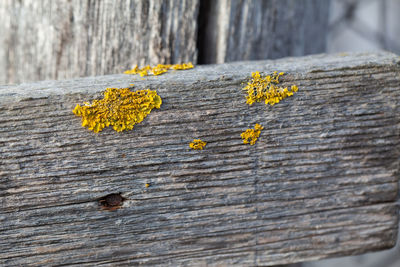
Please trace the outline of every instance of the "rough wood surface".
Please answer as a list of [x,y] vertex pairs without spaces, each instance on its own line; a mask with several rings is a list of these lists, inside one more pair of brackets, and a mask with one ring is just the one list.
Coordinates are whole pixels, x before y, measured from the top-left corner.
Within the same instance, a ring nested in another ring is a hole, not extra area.
[[0,2],[0,83],[12,83],[36,80],[53,79],[59,79],[84,76],[120,73],[134,65],[184,62],[196,60],[197,21],[199,0],[152,1],[142,0],[110,0],[98,1],[76,0],[62,0],[58,1],[46,0],[5,0]]
[[208,16],[201,16],[199,28],[200,32],[199,59],[200,63],[221,63],[242,60],[273,59],[288,56],[299,56],[325,52],[328,27],[328,22],[330,1],[305,0],[206,0],[201,5],[200,15],[209,14]]
[[158,1],[137,0],[101,1],[73,0],[19,0],[1,0],[0,5],[0,83],[18,83],[36,80],[59,79],[87,76],[120,73],[136,64],[177,63],[191,61],[196,62],[200,52],[199,63],[219,63],[236,60],[264,59],[324,52],[327,29],[329,2],[314,0],[255,1],[223,0],[214,1],[184,0]]
[[[216,266],[281,264],[361,253],[393,247],[398,230],[398,209],[396,205],[399,167],[400,57],[387,53],[373,54],[324,55],[268,61],[245,62],[197,67],[191,70],[169,73],[161,76],[141,78],[127,75],[112,75],[61,81],[51,81],[0,87],[0,265],[97,265],[205,265]],[[80,119],[70,112],[76,104],[100,95],[106,87],[126,87],[133,82],[136,88],[156,89],[163,99],[161,110],[155,110],[131,132],[117,133],[109,129],[95,134],[80,126]],[[284,71],[283,85],[297,84],[300,88],[297,94],[272,107],[261,104],[249,107],[245,103],[242,83],[256,70],[265,72]],[[110,212],[100,209],[97,199],[118,191],[127,199],[120,210]],[[256,145],[249,146],[242,143],[239,133],[259,122],[265,127]],[[195,138],[201,138],[209,143],[203,151],[189,150],[188,143]]]

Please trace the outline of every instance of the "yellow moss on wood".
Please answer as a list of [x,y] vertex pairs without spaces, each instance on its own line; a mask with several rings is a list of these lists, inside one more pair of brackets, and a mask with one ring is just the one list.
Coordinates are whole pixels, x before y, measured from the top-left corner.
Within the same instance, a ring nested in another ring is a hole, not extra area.
[[247,92],[246,101],[247,104],[251,105],[255,102],[259,102],[264,101],[266,105],[273,105],[278,103],[285,98],[291,96],[298,91],[298,87],[296,85],[292,85],[289,90],[287,87],[283,88],[278,86],[279,82],[279,77],[284,75],[284,73],[275,71],[273,74],[262,77],[259,72],[252,72],[252,80],[242,89]]
[[72,112],[76,115],[82,117],[82,126],[97,133],[101,131],[106,127],[112,126],[115,131],[120,132],[126,130],[132,130],[135,124],[139,123],[150,113],[153,108],[160,108],[162,101],[160,96],[154,91],[148,89],[144,90],[140,90],[132,92],[129,88],[106,88],[103,99],[99,100],[93,100],[92,103],[85,102],[82,106],[78,104]]
[[263,127],[259,124],[255,124],[254,129],[248,129],[244,132],[241,134],[244,144],[247,144],[254,145],[260,135],[261,131],[264,127]]
[[140,68],[136,65],[133,69],[125,71],[124,74],[139,74],[141,77],[146,76],[150,74],[156,75],[160,75],[166,72],[170,69],[179,70],[184,70],[194,68],[194,65],[190,62],[186,63],[170,65],[158,64],[157,66],[153,67],[152,66],[148,65],[142,68]]
[[189,147],[195,150],[201,150],[205,147],[207,143],[203,141],[200,139],[194,139],[189,145]]

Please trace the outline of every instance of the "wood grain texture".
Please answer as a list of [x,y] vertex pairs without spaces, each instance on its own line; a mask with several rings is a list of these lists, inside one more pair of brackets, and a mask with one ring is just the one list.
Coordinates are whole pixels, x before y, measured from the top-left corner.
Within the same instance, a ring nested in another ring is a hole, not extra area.
[[49,0],[5,0],[0,2],[0,57],[0,83],[16,83],[35,80],[54,79],[62,79],[74,77],[120,73],[136,64],[181,63],[179,62],[196,61],[197,53],[196,43],[199,0],[148,1],[144,0],[123,0],[119,1],[107,0],[102,1],[70,0],[53,1]]
[[185,0],[158,1],[136,0],[105,1],[63,0],[56,1],[46,0],[2,0],[0,4],[0,83],[5,84],[50,79],[59,79],[119,73],[137,64],[179,63],[190,61],[196,62],[200,53],[199,63],[221,63],[230,61],[275,58],[324,52],[328,19],[329,1],[306,0],[254,1],[224,0],[213,1]]
[[[200,66],[191,70],[171,72],[161,76],[141,78],[122,74],[61,81],[50,81],[0,87],[0,261],[0,265],[78,265],[82,266],[121,265],[175,265],[246,266],[282,264],[361,253],[393,247],[398,230],[398,208],[396,204],[398,189],[399,157],[400,57],[387,53],[373,54],[324,55],[268,61],[242,62],[220,65]],[[78,103],[98,97],[106,87],[128,87],[133,82],[137,89],[149,88],[156,90],[163,99],[161,110],[153,110],[145,120],[129,132],[117,133],[108,128],[97,135],[80,126],[80,119],[72,114],[73,107]],[[288,72],[282,79],[282,85],[298,84],[300,90],[297,94],[272,107],[263,104],[247,107],[241,86],[255,70],[268,73],[275,70]],[[96,200],[109,194],[120,192],[127,199],[120,210],[110,212],[101,210]],[[255,146],[242,144],[240,133],[257,122],[265,128]],[[194,137],[209,142],[203,151],[190,150],[188,144]]]
[[[329,13],[330,1],[305,0],[206,0],[202,4],[200,11],[199,60],[203,63],[221,63],[242,60],[272,59],[290,56],[300,56],[325,52]],[[210,14],[205,17],[201,14]]]

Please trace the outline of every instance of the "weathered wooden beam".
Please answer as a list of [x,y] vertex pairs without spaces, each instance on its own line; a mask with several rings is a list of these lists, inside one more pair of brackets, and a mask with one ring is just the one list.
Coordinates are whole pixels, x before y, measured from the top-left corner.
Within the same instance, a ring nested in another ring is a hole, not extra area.
[[204,63],[221,63],[233,61],[244,60],[274,59],[287,56],[300,56],[325,52],[328,27],[330,1],[306,0],[208,0],[202,0],[200,5],[199,40],[199,62]]
[[24,0],[18,1],[6,0],[0,2],[0,83],[13,83],[49,79],[60,79],[116,73],[120,73],[135,64],[150,64],[193,61],[197,59],[196,39],[197,35],[197,20],[199,5],[199,0],[180,0],[162,1],[130,0],[110,1],[62,0],[58,1],[44,0]]
[[[0,236],[0,264],[8,266],[21,265],[134,265],[264,265],[281,264],[361,253],[393,247],[398,230],[398,209],[396,202],[398,189],[399,157],[400,57],[387,53],[374,54],[322,55],[273,61],[242,62],[220,65],[200,66],[193,69],[144,78],[122,74],[61,81],[49,81],[0,87]],[[157,91],[164,101],[160,110],[153,110],[145,120],[131,131],[118,133],[108,128],[97,135],[80,126],[80,119],[71,113],[75,105],[99,96],[106,87],[129,87],[133,82],[136,89],[149,88]],[[271,72],[276,70],[286,72],[282,79],[282,85],[298,84],[300,92],[272,107],[260,104],[249,107],[244,101],[243,84],[253,71]],[[110,212],[99,208],[98,199],[119,191],[125,199],[121,209]],[[239,134],[257,122],[265,128],[255,146],[243,145]],[[203,151],[190,150],[187,144],[195,138],[201,138],[209,143]]]

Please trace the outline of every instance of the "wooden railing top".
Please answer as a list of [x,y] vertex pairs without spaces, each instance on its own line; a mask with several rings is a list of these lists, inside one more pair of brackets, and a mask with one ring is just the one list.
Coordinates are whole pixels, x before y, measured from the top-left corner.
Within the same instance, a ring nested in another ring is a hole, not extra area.
[[[398,212],[397,201],[400,146],[399,142],[400,58],[390,53],[321,55],[272,61],[239,62],[219,65],[197,66],[191,70],[170,72],[160,76],[142,78],[130,75],[113,75],[61,81],[48,81],[0,87],[0,234],[0,265],[98,265],[102,264],[127,265],[141,264],[154,265],[273,265],[361,253],[393,247],[398,230]],[[155,89],[164,101],[161,108],[153,111],[131,131],[118,133],[108,128],[96,134],[81,126],[81,120],[71,112],[76,104],[98,97],[108,87],[130,87],[135,83],[135,89]],[[299,92],[271,107],[260,102],[248,107],[242,87],[253,71],[269,73],[276,70],[287,73],[281,79],[284,86],[297,84]],[[239,134],[256,123],[263,125],[264,129],[255,146],[244,145]],[[120,208],[110,212],[101,208],[106,196],[115,193],[124,197]],[[190,150],[188,143],[199,137],[208,143],[204,150]]]

